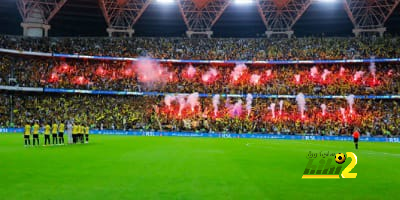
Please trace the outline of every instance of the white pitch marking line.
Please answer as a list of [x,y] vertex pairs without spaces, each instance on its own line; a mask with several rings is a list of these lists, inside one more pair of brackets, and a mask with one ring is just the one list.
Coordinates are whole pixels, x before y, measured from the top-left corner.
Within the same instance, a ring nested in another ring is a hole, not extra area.
[[[368,150],[364,150],[366,151],[361,150],[360,153],[366,153],[370,155],[384,155],[396,157],[400,157],[400,154],[397,154],[382,152]],[[246,146],[249,147],[267,148],[272,148],[272,146],[267,146],[263,144],[260,144],[260,146],[255,146],[253,145],[257,143],[246,143]],[[303,144],[317,146],[330,146],[328,145],[320,144],[304,143],[298,142],[296,142],[294,143]]]

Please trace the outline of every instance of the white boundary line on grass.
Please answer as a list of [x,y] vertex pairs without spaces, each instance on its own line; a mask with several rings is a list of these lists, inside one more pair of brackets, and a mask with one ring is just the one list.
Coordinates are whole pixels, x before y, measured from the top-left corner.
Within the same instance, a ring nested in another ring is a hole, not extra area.
[[[392,153],[383,152],[368,150],[360,150],[361,153],[365,153],[371,155],[385,155],[393,157],[400,157],[400,154],[396,154]],[[272,148],[274,147],[265,145],[266,143],[260,144],[256,146],[253,145],[259,143],[246,143],[247,148],[248,147],[261,148]],[[318,144],[307,143],[295,142],[293,141],[294,143],[310,145],[317,146],[326,146],[328,145]]]
[[400,157],[400,154],[396,154],[383,152],[374,151],[366,150],[367,151],[362,151],[364,152],[371,155],[382,155],[382,154],[394,157]]

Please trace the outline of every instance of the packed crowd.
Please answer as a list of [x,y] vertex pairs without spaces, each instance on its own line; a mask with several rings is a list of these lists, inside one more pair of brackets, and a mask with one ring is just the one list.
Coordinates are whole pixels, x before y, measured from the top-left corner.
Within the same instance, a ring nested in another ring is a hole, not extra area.
[[14,36],[0,36],[0,48],[45,52],[106,56],[129,57],[149,56],[155,58],[175,59],[236,60],[263,60],[334,59],[369,58],[373,56],[380,58],[387,58],[400,57],[400,51],[398,47],[400,44],[400,38],[393,37],[377,38],[336,38],[318,37],[283,39],[270,39],[262,38],[244,39],[230,38],[200,39],[176,38],[147,38],[143,37],[127,38],[43,38],[39,39],[18,37]]
[[[299,114],[299,107],[294,99],[255,99],[249,104],[244,100],[222,98],[216,107],[212,98],[201,98],[197,105],[183,106],[186,100],[174,96],[169,102],[164,97],[67,95],[30,94],[20,93],[11,94],[3,92],[0,95],[0,127],[23,127],[26,121],[37,121],[42,124],[50,120],[88,124],[92,129],[125,129],[218,132],[308,134],[333,135],[349,135],[355,126],[360,128],[362,133],[367,135],[388,136],[400,134],[400,109],[396,100],[357,100],[353,106],[354,112],[343,99],[307,99],[305,114]],[[139,66],[141,62],[51,58],[0,54],[0,85],[13,85],[29,87],[71,88],[100,90],[153,91],[174,93],[247,94],[247,93],[293,95],[300,93],[316,95],[367,95],[400,94],[400,63],[333,64],[305,65],[198,65],[171,63],[155,63],[147,60],[144,67]],[[271,60],[377,58],[393,58],[400,57],[400,38],[330,38],[256,39],[197,39],[175,38],[43,38],[39,39],[5,36],[0,36],[0,48],[44,52],[123,57],[147,57],[171,59],[242,60]],[[232,107],[236,108],[233,116]],[[240,108],[237,114],[237,104]]]
[[[187,105],[178,115],[179,102],[175,101],[168,105],[162,97],[119,96],[61,95],[37,95],[33,96],[25,94],[15,95],[11,98],[4,93],[1,97],[0,114],[1,125],[5,126],[12,120],[9,111],[11,107],[13,120],[16,127],[23,127],[26,120],[37,120],[41,123],[48,120],[84,122],[94,129],[116,129],[188,131],[205,132],[267,133],[297,134],[346,135],[351,134],[354,127],[360,128],[362,134],[377,136],[392,136],[400,134],[400,108],[396,100],[356,100],[353,106],[353,114],[350,113],[346,100],[340,99],[333,100],[319,99],[306,99],[306,109],[303,118],[299,112],[295,99],[282,99],[282,111],[279,105],[279,99],[254,99],[249,113],[245,108],[246,100],[243,99],[241,114],[234,116],[230,115],[229,104],[238,103],[238,99],[229,99],[222,98],[216,111],[211,98],[201,98],[193,110]],[[324,113],[320,107],[323,103],[327,107]],[[271,103],[277,103],[273,114]],[[345,110],[345,115],[340,112],[341,108]]]
[[[142,78],[136,62],[124,61],[106,61],[75,59],[64,59],[33,57],[18,57],[6,55],[0,58],[0,84],[16,84],[20,86],[33,87],[74,88],[86,89],[140,91],[149,90],[165,92],[180,92],[189,93],[193,92],[206,93],[229,93],[233,94],[248,93],[277,94],[296,94],[300,92],[307,94],[326,95],[342,95],[355,94],[362,95],[373,94],[377,95],[388,94],[400,94],[400,63],[377,63],[372,73],[370,63],[359,64],[344,64],[296,65],[247,66],[241,65],[242,69],[239,73],[234,65],[220,66],[180,64],[168,63],[156,67],[168,76],[159,76],[157,82],[152,82],[153,88]],[[9,77],[15,77],[16,83],[7,81]],[[215,74],[209,72],[215,69]]]

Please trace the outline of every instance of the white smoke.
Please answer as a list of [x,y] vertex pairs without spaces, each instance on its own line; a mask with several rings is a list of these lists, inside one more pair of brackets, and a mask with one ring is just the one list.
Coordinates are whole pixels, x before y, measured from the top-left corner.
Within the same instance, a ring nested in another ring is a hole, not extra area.
[[252,94],[248,93],[250,94],[247,94],[246,101],[246,109],[249,116],[251,111],[252,105],[252,101],[253,97]]
[[353,108],[354,100],[355,96],[351,94],[352,95],[347,96],[346,99],[349,105],[350,109],[350,113],[352,114],[353,112]]
[[298,105],[299,110],[301,114],[301,117],[304,118],[305,114],[304,116],[304,112],[306,108],[306,104],[305,97],[303,93],[299,93],[296,97],[296,101]]
[[376,74],[376,66],[374,62],[372,62],[369,67],[370,72],[372,75],[375,80]]
[[177,98],[173,95],[172,95],[169,94],[165,96],[164,101],[167,106],[170,107],[172,102],[173,101]]
[[270,109],[272,113],[272,117],[275,118],[275,108],[276,104],[275,103],[271,103],[269,109]]
[[159,63],[155,62],[155,61],[148,58],[140,58],[136,63],[136,73],[137,71],[139,81],[143,84],[145,88],[152,88],[156,86],[158,85],[156,84],[163,84],[167,82],[169,74],[167,68],[165,68],[159,65]]
[[323,104],[321,105],[322,113],[323,117],[324,116],[326,112],[326,106],[327,105]]
[[220,103],[220,95],[218,94],[216,94],[213,98],[212,100],[214,109],[214,115],[217,115],[218,111],[218,106]]
[[185,95],[179,95],[175,98],[177,98],[179,105],[179,111],[178,115],[181,116],[182,112],[186,105]]
[[294,75],[296,82],[300,82],[300,76],[301,75],[298,74]]
[[214,78],[218,75],[218,71],[214,68],[210,68],[207,72],[202,75],[202,79],[205,83],[206,82],[210,81],[210,79]]
[[341,115],[342,113],[343,120],[346,120],[345,109],[341,107],[340,109]]
[[244,64],[237,64],[231,74],[232,79],[235,81],[236,81],[242,76],[244,72],[247,68],[248,67]]
[[342,66],[341,65],[340,72],[340,76],[343,76],[345,72],[345,68]]
[[250,79],[250,83],[254,85],[257,85],[258,84],[261,77],[260,75],[254,74],[252,75],[251,75]]
[[365,72],[363,71],[357,71],[355,74],[353,79],[355,80],[353,81],[356,81],[360,79],[361,77],[362,79],[362,75],[363,76]]
[[272,70],[270,69],[266,71],[266,75],[267,77],[271,76],[272,72]]
[[195,93],[190,94],[187,99],[187,103],[190,107],[193,112],[195,108],[197,106],[199,106],[199,100],[198,102],[199,97],[199,93],[195,92]]
[[318,73],[318,68],[315,66],[311,68],[310,73],[311,77],[315,78]]
[[187,73],[189,78],[193,78],[196,72],[196,70],[191,64],[188,68]]
[[225,102],[225,107],[228,109],[230,109],[232,105],[230,102],[230,98],[228,96]]
[[230,113],[231,117],[236,117],[241,115],[242,111],[242,103],[243,103],[241,99],[239,99],[238,102],[236,102],[232,107],[231,105]]
[[331,71],[327,70],[328,69],[324,69],[324,71],[322,75],[323,76],[321,76],[324,81],[326,80],[327,75],[331,74]]

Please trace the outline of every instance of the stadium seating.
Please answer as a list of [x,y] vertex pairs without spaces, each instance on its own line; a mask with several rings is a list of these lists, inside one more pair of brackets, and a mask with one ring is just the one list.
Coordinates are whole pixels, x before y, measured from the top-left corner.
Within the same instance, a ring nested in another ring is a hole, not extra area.
[[[25,93],[6,94],[1,95],[0,120],[1,126],[10,126],[12,121],[15,126],[22,127],[26,120],[55,121],[63,121],[70,120],[87,122],[97,129],[128,129],[218,132],[249,132],[301,134],[349,134],[354,126],[360,127],[367,134],[380,135],[388,131],[393,135],[400,135],[400,130],[396,124],[400,124],[400,111],[397,100],[357,100],[354,105],[354,113],[350,115],[346,99],[307,99],[305,115],[300,117],[295,99],[253,99],[251,110],[242,109],[243,113],[234,117],[230,116],[230,107],[239,100],[222,98],[217,112],[211,98],[201,98],[199,104],[192,110],[188,107],[180,109],[179,100],[172,101],[171,105],[166,105],[164,97],[112,96],[67,94],[53,95],[37,95]],[[400,94],[400,63],[377,63],[373,68],[371,63],[300,65],[253,65],[241,66],[243,70],[237,73],[235,64],[219,65],[202,64],[162,63],[159,67],[164,79],[149,86],[137,69],[137,63],[129,61],[117,61],[82,59],[74,59],[2,54],[0,62],[0,84],[34,87],[103,90],[150,91],[173,93],[190,93],[195,92],[213,94],[221,93],[236,94],[268,94],[295,95],[301,93],[312,95],[373,95]],[[191,59],[254,60],[281,59],[328,59],[369,58],[373,56],[380,58],[400,57],[399,38],[378,38],[374,41],[358,38],[328,38],[276,39],[217,39],[149,38],[120,39],[96,38],[52,38],[38,39],[4,36],[0,36],[0,48],[44,52],[125,57],[151,56],[157,58]],[[215,68],[215,75],[204,76]],[[326,105],[326,113],[322,114],[321,105]],[[277,105],[275,111],[271,106],[272,102]],[[278,104],[282,101],[282,111]]]
[[[193,92],[206,93],[230,93],[234,94],[245,93],[252,93],[293,95],[299,93],[319,95],[346,95],[351,94],[370,95],[400,94],[400,65],[396,63],[382,63],[376,64],[375,79],[369,69],[369,64],[352,64],[340,65],[326,64],[315,66],[318,71],[314,76],[310,69],[314,65],[301,65],[250,66],[239,75],[236,80],[233,79],[234,65],[226,66],[196,65],[192,68],[195,70],[191,76],[188,75],[188,64],[162,64],[161,68],[165,68],[166,78],[165,83],[156,87],[145,88],[146,84],[139,79],[134,63],[127,61],[117,61],[87,60],[28,57],[21,58],[17,56],[3,56],[0,76],[2,84],[18,84],[18,86],[86,89],[140,91],[149,90],[164,92],[182,92],[189,93]],[[203,79],[204,74],[212,68],[216,68],[218,75],[208,80]],[[13,69],[15,82],[6,81],[10,75],[11,69]],[[299,81],[295,80],[295,75],[300,75]],[[358,72],[363,72],[357,79],[356,75]],[[323,75],[325,70],[329,70],[325,77]]]
[[[353,115],[346,113],[346,120],[341,115],[340,108],[348,108],[346,100],[307,99],[306,105],[305,118],[301,119],[296,102],[292,100],[283,100],[282,112],[280,112],[279,99],[262,99],[254,100],[249,116],[244,107],[242,115],[235,117],[229,116],[229,112],[227,99],[221,99],[218,112],[214,114],[214,107],[211,99],[207,98],[200,99],[200,105],[196,106],[193,112],[188,106],[182,110],[182,115],[178,115],[179,103],[175,101],[171,103],[171,107],[166,106],[162,97],[105,96],[89,95],[35,95],[21,94],[13,95],[12,105],[8,95],[3,94],[1,98],[2,104],[0,117],[3,127],[11,120],[7,110],[12,106],[15,125],[20,128],[28,120],[39,120],[43,122],[74,120],[80,122],[87,122],[95,129],[129,129],[191,131],[212,132],[234,132],[241,133],[248,132],[277,133],[322,134],[327,135],[348,134],[352,132],[354,126],[361,128],[363,132],[373,135],[382,135],[384,131],[389,130],[392,135],[400,134],[398,125],[400,121],[400,108],[395,100],[376,101],[372,100],[360,100],[355,102]],[[275,119],[270,108],[271,103],[276,103]],[[326,104],[326,114],[322,115],[321,105]],[[238,99],[230,99],[231,103],[235,103]]]
[[369,38],[322,38],[318,37],[283,39],[268,39],[262,38],[250,39],[223,39],[219,38],[213,39],[162,38],[141,38],[139,37],[130,39],[124,38],[120,39],[116,38],[46,38],[38,39],[9,36],[0,36],[0,48],[45,52],[92,55],[130,57],[149,56],[155,58],[188,59],[233,60],[280,60],[301,59],[305,60],[322,59],[340,59],[363,58],[369,58],[373,56],[377,58],[387,58],[400,57],[400,51],[398,47],[400,44],[400,38],[396,37],[376,38],[372,40]]

